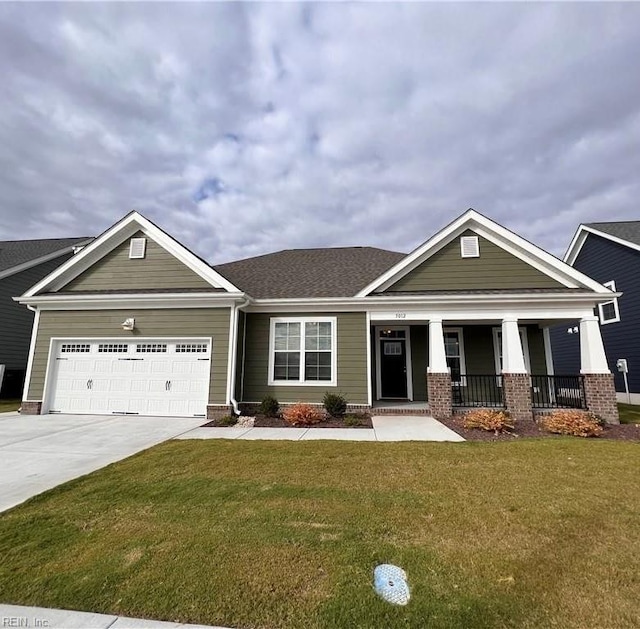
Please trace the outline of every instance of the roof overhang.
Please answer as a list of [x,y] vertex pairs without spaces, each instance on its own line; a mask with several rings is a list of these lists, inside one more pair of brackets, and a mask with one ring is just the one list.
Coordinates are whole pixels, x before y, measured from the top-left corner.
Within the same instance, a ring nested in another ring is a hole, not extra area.
[[240,292],[228,293],[194,292],[192,293],[181,293],[97,294],[93,295],[65,293],[61,294],[13,297],[14,301],[41,310],[106,310],[194,308],[213,308],[230,307],[247,301],[245,294]]
[[185,265],[215,288],[221,288],[232,293],[240,293],[239,289],[181,244],[139,213],[132,211],[122,219],[86,246],[78,253],[41,281],[26,292],[23,297],[32,297],[44,292],[55,292],[79,275],[88,269],[105,255],[140,230],[155,241]]
[[355,297],[362,297],[385,290],[437,252],[466,230],[470,229],[515,256],[557,281],[568,288],[587,288],[595,292],[602,292],[606,290],[602,285],[562,261],[495,222],[472,209],[470,209],[408,255],[402,260],[359,292]]
[[628,241],[585,225],[581,224],[574,235],[563,259],[566,264],[573,265],[579,254],[589,234],[593,234],[613,242],[640,252],[640,245]]
[[73,244],[43,256],[38,257],[15,266],[4,270],[0,274],[0,280],[45,263],[67,254],[73,253],[77,247],[86,245],[94,239],[90,238],[85,240],[77,242]]

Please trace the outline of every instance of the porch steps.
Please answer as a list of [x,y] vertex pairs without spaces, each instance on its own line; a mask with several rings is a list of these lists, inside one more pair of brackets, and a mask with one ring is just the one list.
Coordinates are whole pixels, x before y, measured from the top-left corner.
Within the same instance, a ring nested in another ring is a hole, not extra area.
[[402,405],[394,406],[374,406],[371,410],[371,415],[382,416],[396,416],[400,415],[415,416],[431,416],[431,412],[428,405],[415,406]]

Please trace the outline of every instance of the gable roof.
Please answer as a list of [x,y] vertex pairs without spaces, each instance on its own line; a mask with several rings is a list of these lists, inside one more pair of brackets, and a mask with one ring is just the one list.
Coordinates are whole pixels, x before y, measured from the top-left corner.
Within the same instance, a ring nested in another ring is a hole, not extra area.
[[0,278],[9,276],[73,251],[74,246],[79,246],[90,242],[91,237],[79,237],[75,238],[44,239],[0,241]]
[[254,298],[309,298],[332,297],[352,297],[373,280],[406,256],[406,254],[370,247],[342,247],[344,248],[300,249],[287,250],[214,266],[213,268]]
[[616,243],[640,251],[640,221],[620,221],[616,222],[598,222],[581,224],[574,235],[565,255],[563,259],[568,264],[573,265],[586,239],[590,233],[599,236]]
[[234,293],[240,292],[233,284],[219,274],[203,260],[194,254],[172,237],[153,223],[137,212],[132,211],[114,225],[104,232],[72,258],[26,292],[23,297],[32,297],[38,294],[55,292],[93,265],[105,255],[140,230],[170,253],[177,259],[209,283],[214,288]]
[[382,292],[406,275],[461,234],[470,229],[570,289],[585,288],[601,293],[608,290],[594,280],[516,234],[474,210],[470,209],[441,230],[395,265],[377,278],[358,293],[356,297],[365,297],[370,294]]

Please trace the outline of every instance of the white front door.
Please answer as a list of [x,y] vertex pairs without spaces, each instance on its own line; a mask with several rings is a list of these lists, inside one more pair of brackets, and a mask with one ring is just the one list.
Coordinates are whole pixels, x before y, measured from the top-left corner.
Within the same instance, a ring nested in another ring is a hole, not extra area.
[[72,413],[150,415],[170,416],[205,416],[210,380],[211,345],[210,339],[145,339],[133,341],[125,340],[73,340],[57,340],[52,357],[54,364],[50,365],[51,391],[49,412]]

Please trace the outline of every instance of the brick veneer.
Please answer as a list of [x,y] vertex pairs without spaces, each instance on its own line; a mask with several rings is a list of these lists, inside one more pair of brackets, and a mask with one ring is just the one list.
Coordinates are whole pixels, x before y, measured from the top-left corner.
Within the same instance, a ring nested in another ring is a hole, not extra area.
[[506,409],[513,419],[518,420],[533,420],[531,392],[530,375],[525,373],[513,373],[511,374],[503,373],[503,384],[504,400]]
[[232,414],[232,410],[230,406],[226,405],[207,405],[207,419],[213,420],[214,419],[219,419],[225,416]]
[[427,391],[429,407],[433,417],[437,419],[446,419],[452,417],[452,399],[451,378],[449,373],[427,373]]
[[608,423],[613,424],[620,424],[619,419],[613,373],[605,374],[584,374],[584,386],[587,409],[598,416]]
[[[240,410],[243,415],[253,415],[259,412],[260,403],[248,403],[240,402],[239,405]],[[347,403],[346,413],[356,413],[361,412],[368,413],[372,413],[372,407],[366,404],[353,404]],[[289,406],[292,406],[296,403],[280,403],[280,408],[285,408]],[[311,403],[309,404],[323,410],[323,405],[318,403]]]
[[20,409],[20,413],[24,415],[37,415],[41,414],[42,408],[42,401],[22,401]]

